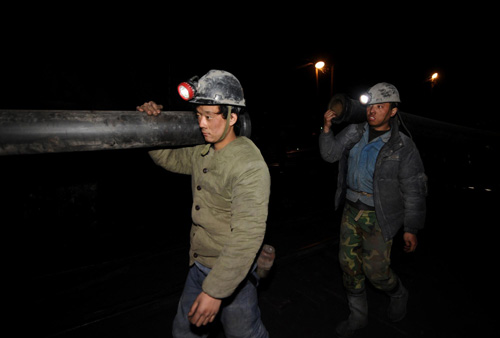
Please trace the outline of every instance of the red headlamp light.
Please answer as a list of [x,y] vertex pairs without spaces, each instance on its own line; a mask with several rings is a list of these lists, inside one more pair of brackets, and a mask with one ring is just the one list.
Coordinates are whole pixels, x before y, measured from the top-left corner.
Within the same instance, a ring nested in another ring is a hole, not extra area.
[[187,101],[192,100],[195,94],[195,91],[193,87],[190,83],[186,82],[182,82],[182,83],[178,85],[178,92],[182,99],[183,99]]

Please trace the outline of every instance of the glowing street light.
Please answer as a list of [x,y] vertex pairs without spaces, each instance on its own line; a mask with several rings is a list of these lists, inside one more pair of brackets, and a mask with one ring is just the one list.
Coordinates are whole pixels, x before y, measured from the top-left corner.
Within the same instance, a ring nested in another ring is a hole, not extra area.
[[437,72],[433,73],[429,79],[429,80],[431,83],[431,88],[433,88],[436,83],[439,76]]
[[332,63],[329,67],[326,67],[326,63],[323,61],[318,61],[315,63],[309,62],[296,68],[299,69],[309,66],[314,65],[315,69],[316,79],[316,85],[317,89],[319,88],[318,71],[320,69],[323,73],[329,70],[330,70],[330,95],[334,94],[333,93],[333,70],[334,68]]
[[323,71],[324,66],[325,68],[325,62],[321,61],[317,61],[319,62],[316,62],[314,66],[315,66],[316,81],[316,85],[317,89],[319,88],[318,77],[318,70],[322,70]]
[[321,61],[317,61],[319,62],[316,62],[315,67],[318,71],[318,69],[323,69],[325,65],[325,62]]

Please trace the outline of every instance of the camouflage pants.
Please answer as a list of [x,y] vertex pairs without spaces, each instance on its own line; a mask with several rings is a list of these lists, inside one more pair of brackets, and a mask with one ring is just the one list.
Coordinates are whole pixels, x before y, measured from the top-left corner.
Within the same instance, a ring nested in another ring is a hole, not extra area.
[[391,290],[396,286],[398,278],[390,267],[390,255],[392,244],[392,240],[385,242],[375,215],[375,211],[361,211],[354,207],[346,204],[343,215],[340,232],[340,242],[339,259],[341,267],[343,271],[343,282],[346,289],[354,291],[365,289],[365,275],[375,287],[383,291],[387,291]]

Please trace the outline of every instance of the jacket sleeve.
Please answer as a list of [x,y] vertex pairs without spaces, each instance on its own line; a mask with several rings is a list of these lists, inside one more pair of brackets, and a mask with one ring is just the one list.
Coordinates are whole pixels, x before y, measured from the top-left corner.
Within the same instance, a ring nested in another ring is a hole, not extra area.
[[150,156],[156,164],[164,168],[169,171],[176,173],[185,174],[192,174],[192,158],[195,147],[187,147],[186,148],[170,149],[164,149],[148,151]]
[[215,298],[224,298],[230,296],[248,273],[262,244],[266,228],[270,190],[270,177],[268,168],[264,161],[249,162],[249,168],[240,175],[234,178],[232,185],[231,216],[231,234],[229,239],[225,244],[215,264],[205,280],[202,287],[205,292]]
[[400,184],[405,211],[404,218],[404,231],[416,234],[420,230],[424,228],[426,213],[427,179],[419,152],[415,146],[413,146],[413,150],[408,153],[408,157],[400,171]]
[[342,156],[344,151],[349,143],[356,133],[356,124],[351,124],[346,127],[339,133],[335,137],[331,130],[327,133],[322,132],[319,137],[319,144],[320,154],[323,159],[328,162],[333,163],[339,160]]

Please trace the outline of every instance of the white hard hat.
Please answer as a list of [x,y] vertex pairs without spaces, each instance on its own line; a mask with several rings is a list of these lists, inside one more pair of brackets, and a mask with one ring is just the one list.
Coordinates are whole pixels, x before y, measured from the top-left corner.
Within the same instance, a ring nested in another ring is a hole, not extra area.
[[373,104],[389,102],[401,102],[400,99],[399,93],[395,86],[391,84],[385,82],[381,82],[373,86],[369,89],[367,93],[361,95],[360,100],[362,104]]
[[184,99],[195,104],[220,105],[228,105],[245,107],[245,100],[243,94],[243,90],[241,85],[237,78],[229,72],[220,70],[210,70],[209,72],[199,79],[199,80],[195,77],[186,82],[181,83],[178,88],[180,96]]

